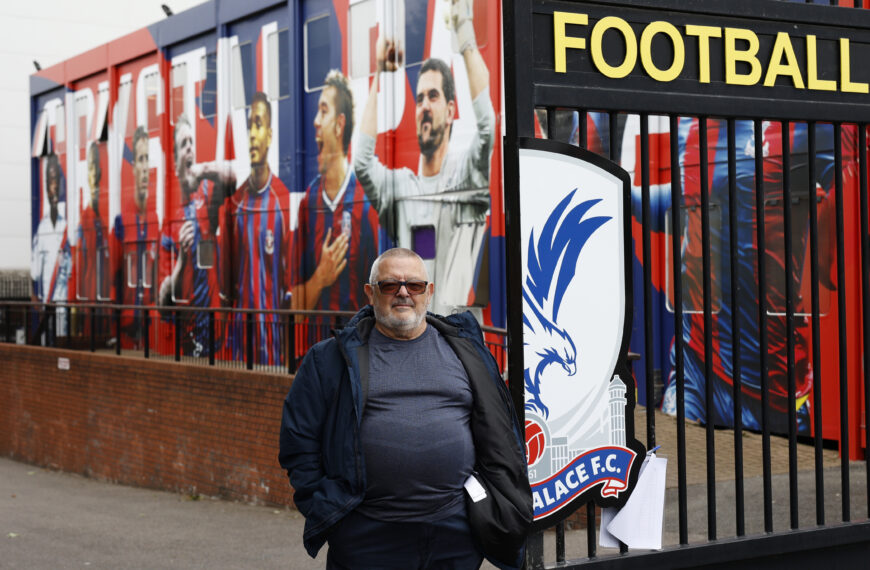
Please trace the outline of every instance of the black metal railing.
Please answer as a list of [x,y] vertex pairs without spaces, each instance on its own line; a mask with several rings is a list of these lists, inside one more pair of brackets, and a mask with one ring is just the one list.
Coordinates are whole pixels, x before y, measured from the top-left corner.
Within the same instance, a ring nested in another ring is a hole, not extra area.
[[[747,537],[747,526],[768,533],[817,528],[832,519],[849,523],[858,504],[867,499],[870,481],[853,482],[855,470],[868,472],[865,452],[870,437],[862,417],[856,418],[851,394],[860,394],[859,414],[870,405],[870,391],[848,371],[868,369],[868,305],[848,288],[860,279],[861,299],[866,300],[870,286],[867,160],[865,152],[852,152],[844,158],[843,147],[866,149],[867,124],[817,124],[813,122],[780,121],[772,127],[781,139],[781,181],[771,185],[768,150],[757,144],[749,160],[753,166],[752,194],[752,212],[739,207],[735,134],[737,119],[694,118],[698,130],[699,216],[692,230],[700,234],[701,282],[686,290],[686,167],[678,147],[681,116],[640,114],[639,158],[635,175],[641,197],[639,210],[634,213],[642,233],[635,245],[643,286],[633,299],[643,325],[634,340],[640,350],[637,375],[643,375],[645,394],[646,443],[649,449],[658,445],[656,419],[662,417],[653,399],[655,368],[666,355],[654,341],[662,336],[660,306],[652,299],[659,285],[652,279],[653,268],[669,271],[673,336],[670,365],[676,389],[676,447],[659,452],[676,459],[677,480],[668,512],[678,520],[673,545],[697,542],[698,512],[690,507],[693,495],[703,490],[707,542],[721,540],[726,526],[735,538]],[[700,351],[703,378],[715,379],[714,360],[728,358],[734,457],[721,458],[716,403],[712,380],[708,380],[703,396],[704,420],[699,427],[686,423],[686,353]],[[652,118],[667,123],[670,160],[670,194],[672,206],[666,214],[672,230],[660,240],[661,250],[652,249],[651,233],[665,221],[651,216],[650,147],[654,144],[647,125]],[[834,214],[832,253],[827,264],[820,263],[819,197],[811,195],[805,211],[797,207],[796,187],[820,188],[817,156],[825,151],[833,154],[830,192]],[[711,172],[724,167],[727,172],[723,194],[730,232],[716,237],[731,259],[717,268],[712,265]],[[760,427],[747,428],[743,422],[749,387],[742,382],[748,376],[746,346],[756,346],[754,367],[760,378]],[[738,245],[738,228],[752,226],[755,287],[747,291],[739,258],[746,253],[746,244]],[[586,559],[598,561],[595,506],[590,503],[586,510]],[[712,280],[730,279],[730,316],[725,324],[721,304],[714,310]],[[811,428],[799,425],[810,417],[798,418],[797,383],[810,377]],[[727,156],[716,164],[705,134],[712,128],[726,129]],[[547,133],[558,134],[557,114],[576,113],[582,126],[588,114],[584,109],[542,108]],[[830,304],[836,311],[820,311],[820,273],[837,274]],[[554,528],[555,564],[566,563],[565,523]],[[761,457],[745,461],[744,438],[760,436]],[[817,150],[817,130],[833,129],[833,148]],[[847,279],[847,250],[855,257],[860,253],[860,276]],[[813,354],[801,356],[806,367],[799,370],[796,341],[803,333]],[[756,141],[770,137],[770,124],[756,119],[751,126]],[[806,150],[797,151],[790,146],[796,127],[807,132]],[[718,354],[723,324],[730,328],[732,352]],[[754,316],[735,310],[748,296],[758,307]],[[863,348],[861,356],[850,352],[849,334],[859,334]],[[686,312],[687,294],[701,300],[695,319]],[[785,412],[775,409],[771,394],[784,387]],[[799,448],[813,447],[813,465],[799,463]],[[790,278],[804,269],[793,264],[806,250],[806,279]],[[610,132],[609,156],[618,161],[617,132]],[[847,202],[860,210],[849,227],[844,216]],[[600,123],[624,125],[629,118],[612,113]],[[705,471],[704,485],[690,484],[687,473]],[[784,307],[771,307],[771,290],[779,287]],[[703,442],[688,440],[687,429],[704,430]],[[733,460],[734,472],[724,478],[720,465]],[[733,505],[733,522],[722,516],[726,501]],[[838,421],[834,431],[824,416],[832,410]],[[839,469],[832,471],[831,455],[839,449]],[[838,403],[833,408],[822,399],[836,392]],[[543,551],[529,566],[545,567]],[[582,128],[574,144],[588,146]],[[820,330],[826,322],[833,336],[822,337]],[[701,325],[700,337],[684,327]],[[814,517],[801,508],[808,503],[814,507]],[[664,263],[667,249],[677,262]],[[806,229],[806,244],[795,237]],[[782,339],[770,331],[783,327]],[[688,337],[701,343],[689,348]],[[849,443],[860,432],[860,444]],[[839,508],[833,508],[831,498],[839,499]],[[836,489],[828,478],[840,479]],[[870,502],[862,516],[870,516]],[[800,297],[809,291],[809,303]],[[781,267],[769,261],[776,256]],[[812,475],[809,485],[802,475]],[[844,172],[853,177],[844,183]]]
[[[355,312],[282,310],[272,311],[222,308],[164,307],[106,304],[48,304],[28,302],[0,301],[0,341],[80,350],[101,351],[217,366],[276,372],[294,373],[306,352],[314,344],[330,336],[332,330],[347,324]],[[504,329],[483,326],[485,342],[502,370],[506,370],[507,354],[506,335]]]

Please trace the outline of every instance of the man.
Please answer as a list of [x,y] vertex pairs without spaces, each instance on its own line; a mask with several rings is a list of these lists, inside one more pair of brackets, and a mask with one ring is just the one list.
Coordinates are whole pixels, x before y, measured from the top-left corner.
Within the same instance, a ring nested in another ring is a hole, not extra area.
[[[139,126],[133,134],[133,158],[134,198],[135,210],[131,212],[124,211],[116,216],[114,226],[115,243],[119,250],[114,258],[118,260],[117,269],[118,290],[116,297],[122,304],[135,305],[152,305],[154,301],[154,270],[157,257],[158,222],[154,211],[148,212],[147,207],[150,176],[149,147],[149,136],[144,127]],[[122,328],[127,337],[139,341],[142,332],[141,315],[138,311],[131,317],[130,313],[122,315]]]
[[67,239],[65,215],[59,206],[60,192],[60,167],[57,155],[52,152],[45,159],[45,181],[46,196],[49,208],[40,221],[37,231],[33,238],[32,249],[31,277],[34,282],[33,300],[44,303],[55,302],[65,302],[67,298],[67,287],[71,266],[70,248]]
[[491,560],[490,542],[482,554],[468,524],[476,505],[467,505],[464,488],[473,473],[488,484],[487,492],[508,502],[511,510],[521,519],[519,535],[505,535],[504,543],[514,545],[497,559],[503,567],[519,567],[522,555],[522,537],[531,519],[532,506],[522,434],[497,365],[483,343],[480,327],[469,312],[442,317],[427,313],[434,291],[422,259],[409,249],[394,248],[375,259],[365,291],[370,302],[334,337],[316,344],[305,356],[284,404],[279,460],[288,473],[296,506],[306,518],[303,542],[311,557],[329,541],[327,568],[478,568],[485,553]]
[[[265,93],[257,92],[252,98],[249,121],[249,149],[251,172],[227,205],[227,209],[221,221],[223,225],[221,230],[223,247],[225,278],[222,301],[236,308],[271,310],[284,308],[289,298],[286,280],[289,227],[285,220],[289,192],[279,178],[272,173],[267,158],[272,139],[271,118],[271,105]],[[261,313],[256,316],[257,328],[255,344],[259,363],[274,364],[281,352],[281,340],[275,315]],[[234,357],[245,355],[245,333],[244,320],[239,316],[232,325],[228,341]]]
[[403,56],[392,40],[378,39],[376,51],[376,74],[364,111],[354,161],[356,175],[379,214],[381,224],[397,245],[414,249],[428,260],[434,258],[434,277],[441,285],[433,301],[433,311],[445,314],[465,305],[474,282],[475,270],[486,230],[486,217],[489,207],[489,170],[494,137],[495,116],[489,94],[489,72],[476,44],[471,13],[471,0],[454,0],[451,17],[453,33],[467,71],[477,129],[469,145],[460,152],[451,150],[449,144],[456,111],[454,78],[448,64],[432,57],[421,65],[416,91],[416,130],[421,156],[417,175],[406,169],[391,171],[374,158],[377,129],[377,97],[380,74],[396,70]]
[[76,271],[78,276],[77,285],[77,297],[81,300],[89,302],[100,300],[110,300],[111,290],[107,228],[100,211],[101,156],[98,143],[94,141],[89,146],[87,156],[87,166],[89,190],[89,207],[82,212],[78,233],[78,249],[79,253]]
[[299,207],[298,222],[293,238],[299,269],[294,273],[302,282],[293,289],[292,309],[354,310],[363,305],[365,297],[363,286],[366,271],[378,253],[378,230],[377,213],[358,184],[347,159],[354,122],[353,96],[347,79],[339,70],[331,70],[327,76],[318,103],[318,111],[314,119],[315,139],[318,150],[318,175],[309,185]]
[[[192,125],[184,113],[176,119],[174,134],[175,171],[181,190],[181,203],[176,214],[165,223],[161,244],[164,254],[161,260],[161,274],[165,276],[160,284],[159,299],[161,305],[179,304],[200,307],[219,306],[218,263],[216,236],[218,228],[218,212],[226,197],[235,188],[235,175],[228,163],[215,162],[196,164]],[[208,356],[208,321],[206,313],[197,313],[185,326],[182,336],[183,352],[195,356]]]

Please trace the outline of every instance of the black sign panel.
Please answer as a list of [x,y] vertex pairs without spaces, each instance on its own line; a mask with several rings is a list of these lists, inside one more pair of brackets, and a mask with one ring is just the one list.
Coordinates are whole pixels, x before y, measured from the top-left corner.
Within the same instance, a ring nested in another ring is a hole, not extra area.
[[545,2],[533,4],[533,72],[536,105],[574,105],[588,109],[603,108],[645,112],[731,115],[749,118],[854,121],[870,121],[870,23],[869,11],[780,2],[753,1],[693,2],[650,0],[627,5],[611,1]]

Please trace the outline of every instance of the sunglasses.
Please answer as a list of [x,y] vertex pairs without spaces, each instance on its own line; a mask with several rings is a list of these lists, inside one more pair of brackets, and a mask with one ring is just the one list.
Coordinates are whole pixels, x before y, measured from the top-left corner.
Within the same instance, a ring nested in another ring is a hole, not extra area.
[[424,293],[428,284],[428,281],[415,280],[409,281],[383,280],[375,283],[382,294],[391,295],[396,295],[403,285],[410,295],[418,295]]

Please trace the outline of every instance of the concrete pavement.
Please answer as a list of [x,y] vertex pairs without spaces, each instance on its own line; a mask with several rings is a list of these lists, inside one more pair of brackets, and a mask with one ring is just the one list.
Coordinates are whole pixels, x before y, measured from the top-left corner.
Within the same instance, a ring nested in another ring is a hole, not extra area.
[[325,549],[315,561],[306,554],[301,543],[303,519],[296,510],[246,505],[207,498],[197,500],[185,495],[122,486],[39,468],[0,457],[0,568],[28,570],[55,569],[198,569],[316,569],[325,567]]
[[[211,569],[317,569],[325,567],[325,548],[315,560],[310,558],[301,545],[303,518],[293,509],[249,505],[122,486],[40,468],[0,457],[0,569]],[[687,501],[689,544],[707,542],[706,432],[700,425],[687,424]],[[727,538],[735,536],[733,444],[733,430],[716,430],[716,537]],[[663,545],[679,544],[676,478],[676,421],[656,412],[656,442],[663,446],[658,455],[669,458]],[[763,533],[763,495],[759,435],[746,433],[743,440],[747,535]],[[785,438],[772,437],[771,454],[774,531],[789,529],[788,450]],[[800,444],[797,450],[800,528],[815,527],[815,484],[812,446]],[[825,521],[830,525],[842,520],[842,492],[839,459],[835,450],[824,450]],[[850,464],[851,521],[867,520],[867,479],[863,461]],[[586,528],[566,531],[567,558],[586,557]],[[545,561],[555,561],[554,532],[545,533]],[[638,410],[635,427],[640,438],[645,440],[645,410]],[[599,555],[608,555],[611,550],[599,549]]]

